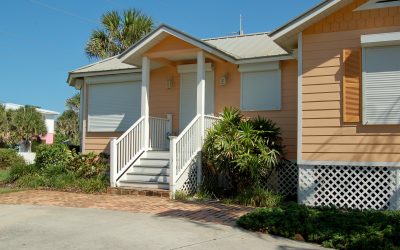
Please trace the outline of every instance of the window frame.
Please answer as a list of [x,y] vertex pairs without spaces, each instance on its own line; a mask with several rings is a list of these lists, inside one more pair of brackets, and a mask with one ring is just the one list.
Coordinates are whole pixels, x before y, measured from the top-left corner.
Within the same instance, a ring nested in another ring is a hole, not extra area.
[[361,58],[362,56],[361,63],[362,74],[361,78],[362,106],[362,118],[361,120],[363,125],[367,126],[394,125],[399,125],[400,123],[368,123],[366,116],[366,88],[365,84],[367,80],[366,70],[367,60],[366,55],[368,47],[369,48],[383,47],[400,46],[400,32],[393,32],[389,33],[382,33],[365,35],[361,35],[361,43],[362,49]]
[[[252,112],[273,111],[278,111],[282,110],[282,73],[280,67],[280,61],[275,61],[273,62],[264,63],[244,64],[239,66],[240,78],[240,110],[246,112]],[[245,108],[243,105],[244,96],[243,95],[244,83],[244,79],[243,75],[247,73],[262,73],[265,72],[275,72],[277,75],[279,86],[279,93],[280,95],[279,100],[279,104],[274,108],[263,108],[259,109],[255,108]]]

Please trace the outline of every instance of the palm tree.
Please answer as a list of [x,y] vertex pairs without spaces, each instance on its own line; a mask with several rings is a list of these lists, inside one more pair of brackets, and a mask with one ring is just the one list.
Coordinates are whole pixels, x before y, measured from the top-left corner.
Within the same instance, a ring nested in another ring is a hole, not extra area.
[[42,114],[37,111],[35,107],[31,106],[25,106],[13,111],[9,111],[11,115],[10,130],[10,139],[16,143],[21,142],[28,152],[32,151],[31,150],[31,139],[36,136],[43,135],[47,133],[47,129],[45,124],[45,120]]
[[121,53],[133,44],[149,33],[154,28],[154,22],[152,18],[144,14],[140,11],[136,9],[129,9],[124,11],[122,16],[116,11],[111,11],[103,14],[101,20],[102,28],[98,28],[92,31],[90,38],[86,45],[85,50],[86,53],[89,58],[104,59]]
[[7,112],[5,108],[5,106],[0,104],[0,145],[4,143],[5,137],[7,136],[8,130],[8,125]]

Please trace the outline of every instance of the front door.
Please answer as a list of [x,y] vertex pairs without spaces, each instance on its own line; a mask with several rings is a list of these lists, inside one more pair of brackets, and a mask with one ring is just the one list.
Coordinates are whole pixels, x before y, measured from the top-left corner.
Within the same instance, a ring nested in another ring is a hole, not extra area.
[[[181,76],[180,102],[180,131],[182,131],[192,120],[196,115],[197,113],[197,72],[192,72],[190,73],[182,73]],[[205,95],[205,114],[214,114],[214,72],[210,71],[206,72]]]

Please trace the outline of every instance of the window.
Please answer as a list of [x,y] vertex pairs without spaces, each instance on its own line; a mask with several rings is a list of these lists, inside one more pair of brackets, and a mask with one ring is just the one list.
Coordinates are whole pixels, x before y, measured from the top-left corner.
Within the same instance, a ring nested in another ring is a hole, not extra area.
[[117,83],[110,83],[88,84],[88,132],[124,132],[140,118],[141,92],[141,82],[124,82],[120,83],[116,82]]
[[[363,124],[368,125],[389,124],[400,124],[400,37],[400,33],[388,33],[385,34],[362,36],[363,54]],[[395,37],[399,37],[397,46],[396,43]]]
[[241,110],[246,111],[281,110],[281,72],[279,68],[279,62],[274,62],[274,63],[250,65],[241,65],[239,69],[241,73]]

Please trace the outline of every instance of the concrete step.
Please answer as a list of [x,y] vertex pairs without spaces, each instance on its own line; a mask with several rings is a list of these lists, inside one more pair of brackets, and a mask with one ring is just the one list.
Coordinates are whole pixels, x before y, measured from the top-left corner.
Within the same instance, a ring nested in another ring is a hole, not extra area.
[[169,190],[161,189],[151,189],[145,188],[125,187],[110,188],[106,191],[110,194],[115,195],[130,195],[149,196],[153,196],[158,197],[169,198],[170,196],[170,192]]
[[169,173],[169,166],[160,167],[158,166],[142,166],[138,165],[129,169],[127,173],[130,174],[135,174],[135,173],[139,174],[143,174],[156,175],[161,174],[168,175]]
[[144,174],[132,173],[127,173],[122,179],[122,180],[133,181],[153,182],[169,183],[169,176],[166,174],[150,174],[142,173]]
[[137,163],[134,165],[139,166],[150,166],[161,167],[165,167],[169,165],[169,159],[165,159],[149,158],[141,157]]
[[119,187],[129,187],[149,189],[158,189],[169,190],[169,183],[163,182],[152,182],[140,181],[126,180],[123,180],[119,181]]
[[142,155],[143,158],[160,159],[170,159],[170,153],[169,151],[151,150],[146,152]]

